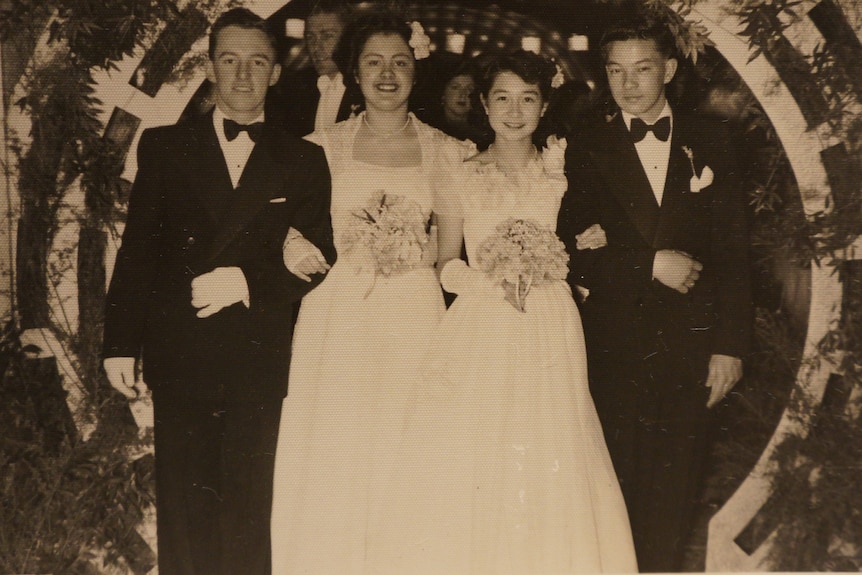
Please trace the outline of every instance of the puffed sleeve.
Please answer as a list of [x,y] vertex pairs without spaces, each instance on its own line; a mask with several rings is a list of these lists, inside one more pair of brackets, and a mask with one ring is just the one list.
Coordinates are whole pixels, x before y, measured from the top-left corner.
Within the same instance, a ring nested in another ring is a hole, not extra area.
[[470,141],[463,142],[458,140],[448,138],[441,143],[432,180],[434,192],[434,211],[442,216],[463,218],[462,194],[465,171],[464,161],[476,154],[476,146]]

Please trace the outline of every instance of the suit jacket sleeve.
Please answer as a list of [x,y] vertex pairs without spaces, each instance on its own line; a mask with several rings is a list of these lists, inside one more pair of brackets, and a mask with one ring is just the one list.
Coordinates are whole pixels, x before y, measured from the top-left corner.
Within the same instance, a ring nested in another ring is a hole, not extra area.
[[566,176],[568,180],[568,189],[563,198],[558,218],[558,234],[565,245],[570,255],[569,284],[583,286],[589,289],[602,289],[606,288],[640,290],[647,289],[652,279],[652,266],[656,251],[645,244],[615,245],[593,250],[577,250],[577,236],[592,225],[597,223],[608,229],[608,223],[602,221],[601,200],[603,194],[611,194],[585,148],[576,144],[582,138],[571,138],[566,153]]
[[313,274],[310,283],[302,280],[286,269],[283,262],[282,249],[288,227],[293,227],[320,250],[330,265],[334,263],[336,256],[330,218],[330,174],[323,151],[320,147],[307,142],[302,142],[301,152],[290,161],[300,162],[300,168],[289,171],[289,181],[285,181],[286,193],[295,203],[294,216],[284,229],[285,233],[270,241],[264,254],[240,263],[249,287],[250,304],[252,308],[286,301],[295,302],[324,280],[324,274]]
[[148,302],[161,257],[161,233],[163,222],[162,206],[164,186],[162,168],[163,148],[155,131],[147,130],[142,133],[137,150],[138,168],[131,192],[127,220],[106,299],[104,338],[104,357],[139,357],[148,310]]
[[738,174],[734,155],[725,131],[720,126],[709,131],[714,134],[716,166],[712,167],[717,176],[711,215],[711,246],[710,263],[716,276],[717,318],[712,353],[740,357],[748,353],[751,344],[753,328],[753,307],[750,280],[749,240],[747,214],[744,194]]

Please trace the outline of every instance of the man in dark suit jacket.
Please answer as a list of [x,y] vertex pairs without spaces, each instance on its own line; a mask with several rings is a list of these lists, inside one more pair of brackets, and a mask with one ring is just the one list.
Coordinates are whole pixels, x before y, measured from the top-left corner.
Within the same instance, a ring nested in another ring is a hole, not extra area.
[[[678,61],[672,57],[673,41],[663,26],[640,22],[608,31],[601,45],[611,91],[620,110],[570,140],[566,161],[569,188],[561,208],[558,231],[572,254],[570,283],[590,289],[582,306],[590,372],[591,390],[629,511],[640,569],[646,572],[679,570],[707,452],[712,408],[739,381],[752,330],[752,319],[745,206],[730,149],[721,126],[669,108],[664,89],[674,76]],[[576,236],[597,222],[605,232],[607,246],[588,250]]]
[[364,108],[364,100],[359,88],[351,78],[344,78],[332,57],[351,16],[350,7],[342,0],[318,0],[312,8],[306,21],[304,34],[306,47],[313,66],[289,77],[286,73],[268,96],[267,111],[290,133],[300,137],[348,118]]
[[[261,121],[266,90],[279,78],[275,39],[261,18],[246,9],[234,9],[221,16],[212,26],[207,76],[215,85],[216,109],[204,117],[143,132],[138,148],[138,170],[131,194],[128,219],[107,298],[104,344],[105,370],[113,387],[131,398],[139,391],[135,371],[135,359],[142,358],[143,378],[152,390],[155,416],[156,486],[159,572],[165,575],[266,575],[269,571],[269,530],[273,468],[282,398],[286,395],[294,303],[317,284],[335,257],[329,213],[330,176],[322,149]],[[290,228],[296,237],[284,246]]]

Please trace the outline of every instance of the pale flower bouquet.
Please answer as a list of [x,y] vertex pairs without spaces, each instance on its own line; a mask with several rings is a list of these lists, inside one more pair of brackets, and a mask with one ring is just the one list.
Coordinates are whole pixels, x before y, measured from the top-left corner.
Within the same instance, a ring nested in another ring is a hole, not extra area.
[[426,216],[418,203],[399,195],[387,194],[382,190],[377,190],[369,200],[366,206],[354,214],[343,238],[346,245],[353,249],[358,246],[365,247],[373,262],[375,273],[386,277],[414,269],[421,263],[424,249],[430,240],[426,228]]
[[567,279],[569,256],[562,242],[553,231],[530,220],[512,218],[503,222],[496,227],[494,234],[485,239],[480,245],[477,254],[477,267],[488,275],[495,283],[508,282],[514,286],[515,307],[521,312],[525,312],[525,300],[533,286]]

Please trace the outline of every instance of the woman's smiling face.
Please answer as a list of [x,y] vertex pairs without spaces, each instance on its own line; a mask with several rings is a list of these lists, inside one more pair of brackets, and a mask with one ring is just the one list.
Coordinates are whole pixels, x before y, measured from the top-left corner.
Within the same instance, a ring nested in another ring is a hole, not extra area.
[[543,100],[538,84],[527,84],[521,77],[511,71],[503,71],[496,76],[487,96],[482,99],[490,124],[498,139],[517,140],[531,137],[536,128],[547,106]]
[[396,109],[407,104],[415,80],[415,62],[412,51],[406,41],[399,34],[375,34],[366,41],[358,60],[356,80],[362,91],[368,108],[387,110]]

